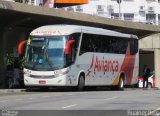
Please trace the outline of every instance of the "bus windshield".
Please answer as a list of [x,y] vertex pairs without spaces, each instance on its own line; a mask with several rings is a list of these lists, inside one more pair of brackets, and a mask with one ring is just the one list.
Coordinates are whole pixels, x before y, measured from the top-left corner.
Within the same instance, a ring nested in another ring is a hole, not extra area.
[[66,42],[67,41],[69,37],[67,36],[54,36],[50,37],[30,37],[30,42],[27,46],[25,57],[25,67],[29,69],[38,70],[53,70],[63,68],[66,66],[66,57],[64,51],[65,46]]

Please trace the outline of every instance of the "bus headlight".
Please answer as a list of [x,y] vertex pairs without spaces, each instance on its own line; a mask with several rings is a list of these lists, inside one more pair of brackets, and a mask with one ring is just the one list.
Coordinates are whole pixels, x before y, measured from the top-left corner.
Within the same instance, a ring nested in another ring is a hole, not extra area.
[[63,69],[55,72],[55,77],[63,76],[64,75],[68,73],[69,72],[69,68],[65,68],[67,69]]
[[31,71],[29,70],[24,70],[24,75],[28,76],[29,78],[31,75]]

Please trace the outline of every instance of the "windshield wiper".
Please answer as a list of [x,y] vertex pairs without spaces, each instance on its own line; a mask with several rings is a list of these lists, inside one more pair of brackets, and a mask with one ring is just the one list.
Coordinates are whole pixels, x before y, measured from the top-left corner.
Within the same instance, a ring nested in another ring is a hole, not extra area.
[[54,70],[53,66],[52,65],[49,60],[48,56],[45,52],[45,56],[48,63],[52,70]]
[[54,70],[54,69],[48,58],[46,58],[47,61],[52,70]]
[[33,69],[35,69],[35,67],[38,63],[39,62],[35,62],[32,68]]

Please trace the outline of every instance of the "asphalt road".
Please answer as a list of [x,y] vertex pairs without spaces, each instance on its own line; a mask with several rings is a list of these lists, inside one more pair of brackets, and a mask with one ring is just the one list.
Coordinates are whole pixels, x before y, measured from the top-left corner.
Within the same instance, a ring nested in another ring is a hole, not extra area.
[[[24,92],[17,94],[10,94],[0,95],[0,109],[2,110],[0,114],[2,114],[7,111],[23,111],[24,114],[29,115],[28,112],[32,113],[33,111],[35,114],[35,111],[42,115],[45,115],[42,113],[47,113],[56,114],[63,113],[60,115],[65,115],[69,116],[73,115],[82,116],[83,113],[89,115],[106,115],[106,113],[112,115],[129,115],[133,115],[132,110],[135,111],[150,111],[149,114],[160,110],[160,90],[154,90],[132,89],[126,89],[123,91],[111,91],[107,90],[87,91],[79,92],[69,91],[65,92],[61,91],[52,91],[44,92],[40,91],[28,92]],[[17,113],[15,112],[8,112],[11,113]],[[140,115],[135,114],[138,116]],[[144,114],[144,112],[141,113]],[[69,111],[71,112],[66,112]]]

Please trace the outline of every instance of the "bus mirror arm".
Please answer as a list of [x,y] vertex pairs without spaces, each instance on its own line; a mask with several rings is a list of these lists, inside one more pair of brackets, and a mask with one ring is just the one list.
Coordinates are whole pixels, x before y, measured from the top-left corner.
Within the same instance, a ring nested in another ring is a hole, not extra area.
[[65,51],[64,51],[67,56],[69,53],[71,44],[72,44],[76,41],[74,40],[71,40],[67,41],[65,48]]
[[21,41],[18,45],[18,54],[21,55],[23,50],[24,45],[27,43],[27,40],[25,40]]

